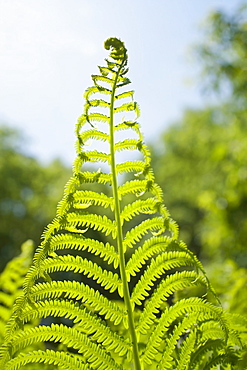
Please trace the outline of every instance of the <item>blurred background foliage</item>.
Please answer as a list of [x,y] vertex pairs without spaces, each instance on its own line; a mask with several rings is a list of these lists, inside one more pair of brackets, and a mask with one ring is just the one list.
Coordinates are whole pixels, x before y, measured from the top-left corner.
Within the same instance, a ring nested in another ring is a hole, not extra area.
[[[202,90],[214,95],[216,104],[204,108],[185,111],[180,120],[164,131],[160,145],[151,142],[152,160],[157,182],[164,190],[164,201],[172,216],[179,224],[181,237],[203,262],[211,280],[225,307],[233,312],[246,314],[247,288],[247,256],[246,251],[247,229],[247,73],[247,33],[246,6],[242,6],[233,14],[217,12],[210,15],[205,25],[205,40],[195,48],[195,55],[202,68],[202,74],[199,79]],[[0,130],[0,268],[3,269],[8,260],[19,254],[19,247],[26,239],[33,239],[37,247],[44,227],[54,218],[57,203],[61,198],[64,186],[72,172],[60,160],[55,160],[48,165],[43,165],[37,160],[27,155],[24,149],[25,142],[20,131],[1,125]]]
[[192,109],[184,112],[180,121],[173,124],[163,133],[161,146],[153,145],[153,165],[157,181],[162,186],[166,204],[172,216],[179,224],[181,237],[198,256],[203,261],[212,283],[222,300],[224,306],[234,312],[246,314],[247,288],[247,250],[246,246],[247,236],[247,103],[247,6],[243,5],[233,15],[222,12],[216,12],[210,15],[205,25],[205,38],[195,49],[195,55],[203,70],[199,82],[203,91],[213,95],[215,104],[201,109]]
[[21,244],[28,239],[32,239],[36,246],[39,244],[41,235],[45,227],[55,215],[56,208],[58,200],[62,197],[64,185],[71,174],[71,170],[66,168],[61,161],[57,160],[52,161],[49,165],[42,165],[38,160],[27,155],[25,151],[25,139],[20,131],[10,128],[5,125],[0,125],[0,172],[1,176],[0,187],[0,266],[1,272],[9,260],[19,254]]

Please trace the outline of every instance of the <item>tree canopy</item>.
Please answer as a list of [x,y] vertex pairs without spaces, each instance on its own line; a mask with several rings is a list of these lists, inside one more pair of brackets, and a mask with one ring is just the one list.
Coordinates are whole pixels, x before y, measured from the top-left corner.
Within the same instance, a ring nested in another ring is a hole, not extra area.
[[245,2],[233,13],[229,13],[222,11],[213,12],[208,18],[205,29],[205,41],[196,47],[196,52],[203,69],[203,85],[211,91],[220,92],[223,96],[227,96],[232,102],[233,98],[237,102],[242,104],[243,108],[246,102],[247,94],[246,90],[247,84],[247,17],[247,5]]
[[162,152],[153,147],[155,156],[153,164],[156,176],[164,191],[166,205],[180,226],[181,236],[207,265],[214,283],[221,293],[228,291],[233,293],[223,297],[223,302],[237,311],[246,312],[239,300],[247,296],[246,279],[247,257],[246,251],[247,229],[247,111],[246,105],[247,67],[247,30],[246,11],[247,7],[243,5],[233,14],[228,14],[222,11],[215,12],[208,18],[205,37],[201,44],[197,46],[196,53],[202,66],[203,73],[200,77],[200,84],[217,97],[215,104],[201,109],[189,110],[185,111],[180,121],[173,124],[165,131],[162,137]]
[[9,127],[5,125],[0,125],[0,170],[1,174],[0,189],[0,234],[1,270],[8,260],[19,253],[20,246],[26,239],[33,239],[37,246],[41,235],[45,226],[55,214],[56,205],[61,196],[63,187],[66,182],[70,172],[63,164],[60,160],[55,160],[47,165],[43,165],[36,159],[26,154],[24,145],[25,139],[20,131]]

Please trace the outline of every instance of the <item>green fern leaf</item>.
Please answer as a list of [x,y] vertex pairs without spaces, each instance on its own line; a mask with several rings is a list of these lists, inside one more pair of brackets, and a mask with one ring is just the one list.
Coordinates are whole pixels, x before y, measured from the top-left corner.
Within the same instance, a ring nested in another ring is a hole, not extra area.
[[34,364],[37,363],[58,365],[59,369],[66,370],[70,369],[71,370],[89,370],[93,368],[89,365],[83,364],[80,357],[69,353],[60,352],[51,350],[47,350],[43,351],[39,350],[37,351],[33,351],[29,353],[21,354],[10,361],[8,363],[5,367],[6,370],[17,370],[30,363]]
[[186,339],[184,341],[181,347],[181,349],[180,356],[179,356],[177,369],[180,370],[184,370],[189,368],[188,365],[189,364],[191,355],[194,350],[196,341],[196,331],[191,331],[188,335]]
[[[86,90],[84,113],[78,120],[76,128],[77,141],[76,145],[77,155],[73,168],[73,173],[65,188],[63,198],[59,204],[56,216],[43,233],[41,245],[37,249],[23,284],[23,295],[17,299],[6,328],[5,342],[1,348],[1,369],[16,370],[31,365],[48,364],[55,369],[110,369],[114,370],[183,369],[213,368],[216,364],[234,364],[239,354],[234,354],[231,348],[238,345],[238,352],[242,346],[238,330],[233,329],[233,324],[221,308],[200,297],[192,297],[175,301],[175,294],[179,291],[201,285],[204,293],[212,290],[201,264],[185,244],[178,239],[178,227],[163,204],[163,195],[161,189],[155,182],[149,151],[144,143],[138,120],[140,112],[132,90],[127,89],[128,84],[127,51],[122,41],[112,37],[105,42],[105,48],[111,52],[105,66],[99,67],[99,74],[92,76],[93,86]],[[117,152],[130,152],[134,158],[117,163]],[[49,342],[47,350],[37,350],[34,346]],[[41,319],[43,323],[30,328],[29,323]]]
[[50,283],[37,283],[32,289],[29,295],[30,297],[30,303],[39,302],[39,301],[43,304],[44,299],[52,298],[56,299],[64,296],[64,298],[79,300],[93,311],[97,311],[101,315],[105,316],[106,320],[111,320],[117,326],[122,320],[126,319],[126,314],[114,301],[110,301],[99,292],[82,283],[74,281],[54,281]]
[[24,278],[30,265],[32,261],[32,257],[33,251],[34,246],[32,241],[29,240],[22,244],[21,249],[21,254],[17,257],[13,258],[8,264],[0,276],[0,324],[0,343],[3,340],[5,332],[5,326],[11,315],[14,302],[16,298],[22,294],[21,288],[23,283]]
[[108,261],[109,264],[113,263],[115,269],[117,268],[119,263],[118,256],[113,246],[108,243],[103,243],[96,240],[91,239],[80,236],[82,235],[70,234],[61,234],[53,237],[50,243],[50,254],[58,250],[68,249],[81,250],[86,250],[96,255],[99,255],[104,261]]

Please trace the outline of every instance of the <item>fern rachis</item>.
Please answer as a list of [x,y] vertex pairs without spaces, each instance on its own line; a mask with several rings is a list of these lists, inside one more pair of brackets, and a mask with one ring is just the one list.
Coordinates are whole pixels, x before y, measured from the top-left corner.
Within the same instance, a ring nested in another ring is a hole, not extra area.
[[[155,183],[148,150],[144,143],[138,122],[139,110],[133,99],[133,91],[124,91],[130,82],[127,77],[127,50],[120,40],[112,38],[105,42],[106,49],[112,51],[105,67],[99,67],[101,74],[92,76],[95,85],[85,92],[85,110],[76,127],[77,139],[77,156],[73,169],[73,174],[66,187],[55,218],[44,232],[42,243],[36,252],[31,266],[26,276],[23,287],[24,295],[16,301],[1,351],[1,369],[16,370],[32,364],[34,369],[39,364],[49,364],[55,369],[100,369],[122,370],[132,368],[136,370],[151,369],[186,369],[211,368],[225,354],[224,363],[234,364],[235,358],[229,355],[228,338],[232,338],[229,344],[241,345],[233,335],[221,308],[208,302],[203,295],[211,289],[202,266],[185,244],[178,240],[178,229],[164,205],[160,187]],[[201,297],[190,297],[176,300],[175,296],[178,291],[198,286],[202,289]],[[115,157],[119,151],[140,153],[142,158],[118,163]],[[41,342],[51,342],[53,347],[41,350],[34,347]],[[31,327],[26,324],[42,318],[44,323]],[[99,169],[88,171],[86,165],[98,164]],[[99,142],[105,144],[105,151],[99,152]],[[90,140],[95,144],[93,150],[88,147]],[[204,329],[211,333],[212,338],[206,337]],[[125,175],[124,182],[120,183],[121,175]],[[124,134],[117,139],[119,133]]]

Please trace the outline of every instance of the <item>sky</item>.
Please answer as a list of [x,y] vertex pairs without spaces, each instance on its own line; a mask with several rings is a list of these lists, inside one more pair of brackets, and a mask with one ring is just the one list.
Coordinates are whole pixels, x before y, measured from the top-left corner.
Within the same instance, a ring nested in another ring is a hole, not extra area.
[[119,37],[125,44],[128,50],[131,86],[135,91],[135,99],[140,106],[141,114],[140,121],[146,142],[156,142],[167,126],[180,118],[184,109],[192,107],[199,107],[207,104],[207,97],[201,95],[199,85],[193,82],[198,81],[199,66],[191,57],[191,46],[201,41],[203,33],[200,28],[210,11],[217,9],[234,10],[242,1],[235,0],[108,0],[0,0],[0,122],[21,129],[27,138],[26,151],[46,163],[59,156],[69,166],[75,158],[75,142],[74,127],[77,119],[83,112],[83,95],[86,88],[92,85],[91,74],[98,73],[97,66],[103,64],[107,54],[103,47],[104,41],[110,37]]

